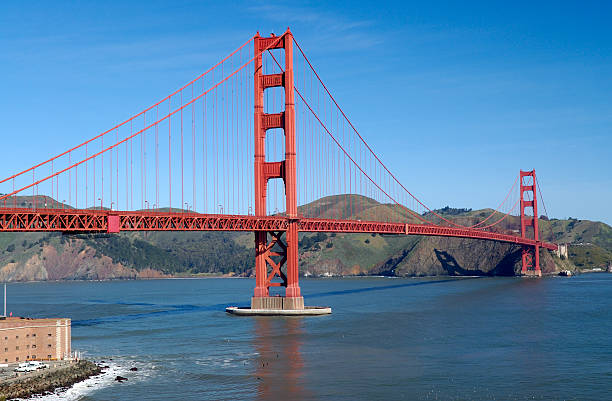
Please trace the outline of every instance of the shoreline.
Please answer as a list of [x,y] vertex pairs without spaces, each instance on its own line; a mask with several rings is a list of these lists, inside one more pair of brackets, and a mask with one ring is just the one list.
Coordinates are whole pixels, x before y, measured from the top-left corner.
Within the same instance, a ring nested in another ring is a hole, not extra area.
[[[175,280],[212,279],[255,279],[255,276],[245,276],[230,274],[221,274],[217,275],[211,274],[203,275],[183,275],[159,277],[133,278],[86,279],[47,280],[36,280],[8,281],[7,283],[17,284],[18,283],[57,283],[80,282],[103,282],[126,281]],[[448,277],[459,278],[490,277],[522,277],[519,275],[510,276],[502,275],[488,275],[486,274],[480,275],[418,275],[396,276],[375,274],[377,275],[357,274],[355,275],[316,275],[300,276],[301,279],[328,279],[351,278],[450,278]],[[575,270],[576,274],[595,273],[612,273],[604,269],[593,268],[591,269]],[[546,273],[542,276],[557,276],[560,270]]]
[[103,373],[102,368],[93,362],[86,360],[81,360],[76,362],[64,362],[60,366],[16,376],[5,379],[0,382],[0,399],[28,398],[35,395],[51,393],[58,389],[66,388],[100,374]]

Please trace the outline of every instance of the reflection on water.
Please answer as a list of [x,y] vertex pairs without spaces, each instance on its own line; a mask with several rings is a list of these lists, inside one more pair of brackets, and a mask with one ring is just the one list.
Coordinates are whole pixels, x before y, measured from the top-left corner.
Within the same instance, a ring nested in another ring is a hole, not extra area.
[[258,354],[254,375],[257,381],[257,399],[262,400],[280,399],[299,400],[306,398],[302,380],[304,364],[300,350],[303,339],[302,317],[280,317],[276,318],[264,317],[256,317],[255,322],[255,332],[253,340],[255,350]]

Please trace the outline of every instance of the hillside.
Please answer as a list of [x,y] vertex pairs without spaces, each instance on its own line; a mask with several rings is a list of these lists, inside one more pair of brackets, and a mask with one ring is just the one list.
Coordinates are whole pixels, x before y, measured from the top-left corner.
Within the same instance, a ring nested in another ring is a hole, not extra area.
[[[63,235],[59,233],[0,233],[0,281],[148,278],[169,276],[222,274],[250,276],[254,266],[253,233],[195,232],[151,232],[141,233]],[[369,234],[347,234],[303,233],[300,237],[299,256],[301,274],[317,276],[344,275],[386,275],[409,276],[444,275],[513,275],[520,271],[521,248],[514,245],[479,240]],[[552,272],[561,268],[584,269],[612,265],[612,228],[604,223],[571,219],[540,219],[541,234],[544,239],[570,243],[570,261],[562,261],[544,249],[541,253],[541,264],[544,272]],[[327,197],[300,208],[300,213],[311,216],[329,217],[354,212],[353,217],[365,220],[374,215],[384,215],[393,220],[406,221],[406,212],[394,206],[381,204],[369,198],[354,195]],[[465,224],[472,224],[488,214],[491,210],[477,210],[444,208],[437,212]],[[498,227],[500,232],[517,233],[521,227],[519,217],[510,216]],[[19,203],[22,207],[32,204],[31,199],[22,196]],[[45,202],[55,202],[49,198]]]

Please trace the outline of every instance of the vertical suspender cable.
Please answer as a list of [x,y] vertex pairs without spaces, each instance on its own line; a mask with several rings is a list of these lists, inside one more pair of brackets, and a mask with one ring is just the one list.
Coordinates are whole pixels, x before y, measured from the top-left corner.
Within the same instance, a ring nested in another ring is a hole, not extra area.
[[171,181],[172,183],[171,162],[171,117],[170,112],[171,114],[171,99],[170,97],[168,104],[169,115],[168,120],[168,151],[169,157],[168,155],[169,177],[168,176],[169,183],[168,192],[169,202],[169,211],[172,212],[172,188]]
[[[196,167],[195,162],[196,158],[195,151],[196,148],[195,143],[195,102],[191,104],[192,114],[192,172],[192,208],[195,213],[197,208],[196,201]],[[191,87],[192,91],[192,100],[194,97],[194,87],[192,83]]]
[[180,152],[181,162],[180,160],[181,170],[181,202],[180,207],[183,212],[185,208],[184,201],[184,156],[183,133],[183,91],[181,91],[180,94],[181,107],[180,112],[180,117],[181,121],[180,124],[180,144],[181,148]]

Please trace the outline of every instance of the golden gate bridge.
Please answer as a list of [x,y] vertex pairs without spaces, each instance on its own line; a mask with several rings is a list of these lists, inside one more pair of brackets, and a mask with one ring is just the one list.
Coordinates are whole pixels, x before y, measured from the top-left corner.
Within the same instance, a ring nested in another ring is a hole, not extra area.
[[[264,307],[270,296],[270,287],[285,287],[284,308],[304,309],[299,283],[298,232],[373,233],[471,238],[517,244],[522,247],[522,275],[541,275],[539,259],[540,248],[556,250],[558,245],[539,240],[538,201],[541,197],[535,171],[520,171],[503,202],[476,222],[452,219],[431,209],[405,187],[374,152],[335,99],[289,29],[282,36],[254,36],[214,66],[168,96],[116,126],[60,154],[0,181],[0,232],[118,233],[124,231],[252,231],[255,235],[255,285],[252,307]],[[512,214],[520,216],[520,233],[503,231],[500,224]]]

